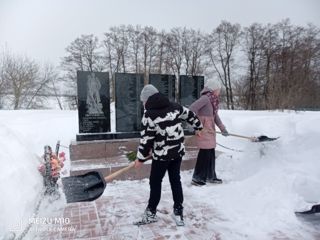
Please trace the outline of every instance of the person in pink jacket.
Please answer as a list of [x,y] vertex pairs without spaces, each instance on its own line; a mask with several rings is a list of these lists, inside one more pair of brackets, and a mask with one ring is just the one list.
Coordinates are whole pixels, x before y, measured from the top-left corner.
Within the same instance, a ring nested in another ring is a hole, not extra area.
[[228,132],[226,128],[222,122],[218,114],[219,102],[219,98],[221,87],[221,85],[219,81],[212,79],[206,81],[203,89],[200,94],[201,94],[200,98],[190,105],[189,109],[195,113],[201,121],[204,128],[201,135],[197,136],[197,142],[199,149],[197,160],[194,171],[191,184],[201,186],[206,184],[206,182],[213,183],[222,183],[222,180],[217,177],[215,169],[215,159],[216,137],[215,126],[217,125],[220,130],[224,136],[228,136]]

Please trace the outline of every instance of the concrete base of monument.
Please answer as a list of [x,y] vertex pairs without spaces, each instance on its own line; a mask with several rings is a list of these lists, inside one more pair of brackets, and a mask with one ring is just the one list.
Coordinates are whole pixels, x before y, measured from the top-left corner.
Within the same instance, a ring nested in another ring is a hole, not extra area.
[[[133,138],[129,139],[104,140],[88,141],[75,141],[70,144],[70,156],[71,162],[70,175],[79,175],[91,171],[99,171],[105,176],[106,176],[126,166],[130,163],[126,156],[126,153],[137,150],[139,142],[139,138]],[[181,170],[186,170],[193,169],[195,165],[198,151],[198,147],[196,145],[194,137],[190,136],[185,136],[186,153],[181,164]],[[148,161],[144,164],[143,164],[141,169],[132,169],[118,177],[117,180],[133,180],[147,178],[150,174],[151,161]]]
[[[140,131],[135,131],[137,132],[111,132],[91,133],[80,133],[76,135],[76,141],[80,142],[83,141],[88,141],[107,140],[117,140],[126,139],[139,138],[140,136]],[[186,136],[190,136],[194,135],[194,134],[193,130],[188,129],[184,129],[184,133]]]
[[[117,158],[111,159],[112,161],[105,161],[105,159],[100,159],[80,160],[72,162],[71,168],[70,175],[79,175],[84,174],[91,171],[97,171],[101,172],[105,177],[116,171],[127,166],[129,163],[126,157],[121,157],[121,156]],[[151,160],[144,163],[140,169],[132,169],[125,173],[117,177],[115,180],[138,180],[148,178],[150,174]],[[197,151],[193,151],[190,153],[189,151],[183,159],[181,167],[181,170],[186,170],[193,169],[196,163]]]
[[76,140],[79,141],[86,141],[105,140],[126,139],[132,138],[136,138],[140,137],[140,132],[118,132],[114,133],[110,132],[106,132],[104,133],[81,133],[76,135]]

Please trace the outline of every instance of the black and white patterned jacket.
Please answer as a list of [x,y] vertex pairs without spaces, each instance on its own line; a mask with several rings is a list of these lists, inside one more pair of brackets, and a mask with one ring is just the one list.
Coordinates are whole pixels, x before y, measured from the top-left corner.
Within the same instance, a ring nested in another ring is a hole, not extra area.
[[150,154],[151,149],[152,151],[152,156],[153,160],[173,160],[177,158],[181,158],[185,153],[184,143],[184,132],[182,126],[182,120],[186,121],[196,130],[202,130],[202,125],[200,121],[194,113],[186,108],[176,103],[170,102],[165,96],[160,93],[156,93],[148,99],[145,105],[145,110],[142,119],[142,127],[140,143],[138,148],[137,157],[139,161],[146,161],[146,159]]

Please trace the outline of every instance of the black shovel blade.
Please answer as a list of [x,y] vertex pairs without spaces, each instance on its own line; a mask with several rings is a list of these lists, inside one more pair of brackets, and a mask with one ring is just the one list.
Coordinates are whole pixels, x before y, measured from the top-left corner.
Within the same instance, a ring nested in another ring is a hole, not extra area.
[[264,135],[263,135],[261,136],[260,136],[256,138],[256,142],[260,142],[273,141],[278,139],[280,137],[272,138],[268,137]]
[[304,211],[300,212],[295,212],[298,214],[311,214],[320,213],[320,204],[316,205],[313,205],[311,209],[309,210]]
[[102,195],[104,191],[106,186],[106,182],[102,174],[96,171],[92,171],[82,175],[66,177],[62,179],[63,190],[66,197],[67,203],[79,202],[92,201],[98,198]]

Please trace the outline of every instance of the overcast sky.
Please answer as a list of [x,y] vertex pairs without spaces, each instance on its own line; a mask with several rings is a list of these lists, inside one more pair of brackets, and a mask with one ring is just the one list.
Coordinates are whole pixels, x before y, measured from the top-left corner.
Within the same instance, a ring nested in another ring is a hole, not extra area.
[[286,18],[290,18],[292,24],[305,26],[308,22],[320,27],[320,0],[0,0],[0,44],[1,50],[5,47],[18,54],[23,54],[38,61],[58,64],[65,53],[65,48],[74,40],[82,34],[94,34],[101,39],[102,34],[108,30],[110,26],[117,26],[121,24],[128,24],[146,26],[152,26],[159,30],[175,27],[187,27],[210,32],[223,20],[241,24],[241,26],[247,26],[255,22],[264,24],[269,23],[276,23]]

